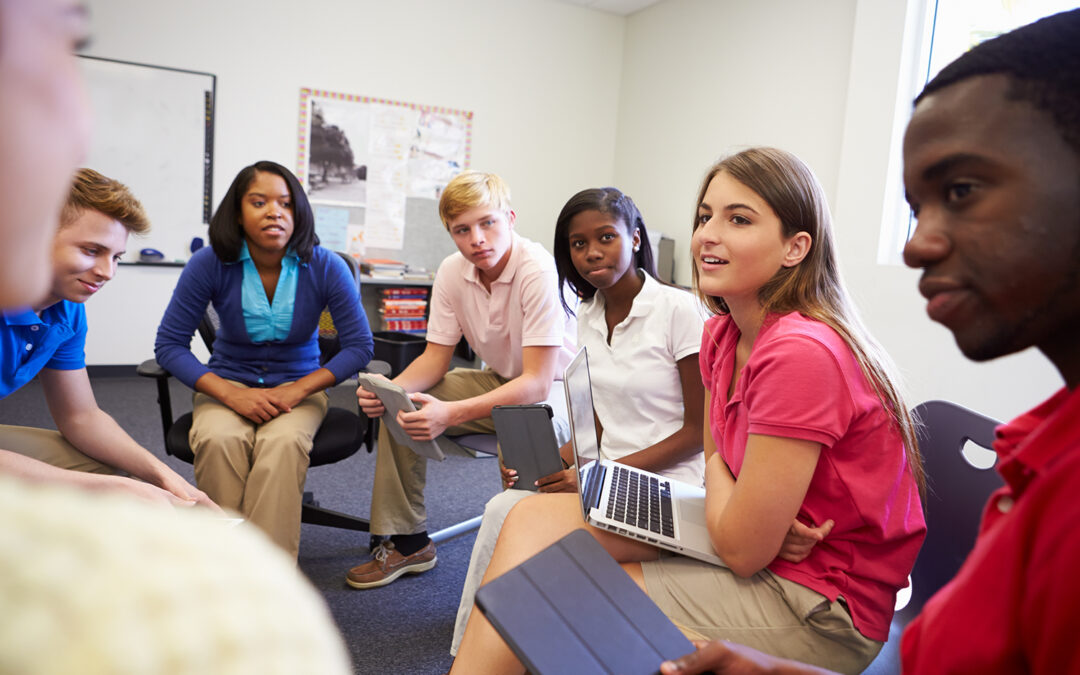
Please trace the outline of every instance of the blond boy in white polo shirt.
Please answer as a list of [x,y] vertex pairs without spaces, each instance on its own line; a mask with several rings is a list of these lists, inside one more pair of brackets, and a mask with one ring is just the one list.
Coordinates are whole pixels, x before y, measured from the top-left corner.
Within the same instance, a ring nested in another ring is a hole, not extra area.
[[[512,231],[516,216],[510,205],[510,190],[498,175],[466,170],[448,184],[439,202],[440,216],[459,250],[446,258],[437,271],[432,296],[425,351],[394,379],[422,408],[414,413],[402,413],[398,418],[406,432],[417,440],[435,439],[447,431],[456,434],[495,431],[490,415],[493,406],[534,403],[548,398],[553,381],[573,357],[576,327],[561,305],[554,259],[541,245],[523,238]],[[379,435],[371,514],[371,533],[384,537],[369,561],[348,571],[347,584],[362,589],[386,585],[403,574],[425,572],[436,564],[436,550],[426,531],[426,511],[423,498],[427,460],[393,439],[384,426]],[[462,335],[487,367],[482,370],[449,367],[454,350]],[[357,392],[361,408],[370,417],[382,416],[384,408],[375,396],[361,387]]]

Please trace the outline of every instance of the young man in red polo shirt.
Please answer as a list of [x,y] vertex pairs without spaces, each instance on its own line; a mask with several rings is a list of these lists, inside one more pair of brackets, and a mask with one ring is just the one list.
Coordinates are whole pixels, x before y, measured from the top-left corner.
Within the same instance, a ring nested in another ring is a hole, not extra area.
[[[901,651],[904,673],[1080,673],[1076,610],[1080,603],[1080,540],[1074,530],[1080,519],[1080,158],[1080,9],[1050,17],[977,46],[942,71],[919,96],[904,141],[905,185],[918,227],[904,250],[906,264],[924,270],[919,286],[931,318],[949,327],[965,356],[980,362],[1035,346],[1056,366],[1066,385],[1040,406],[997,429],[997,469],[1007,483],[988,502],[975,546],[955,578],[935,595],[902,636]],[[800,664],[782,662],[739,645],[715,642],[660,668],[664,674],[821,672]]]

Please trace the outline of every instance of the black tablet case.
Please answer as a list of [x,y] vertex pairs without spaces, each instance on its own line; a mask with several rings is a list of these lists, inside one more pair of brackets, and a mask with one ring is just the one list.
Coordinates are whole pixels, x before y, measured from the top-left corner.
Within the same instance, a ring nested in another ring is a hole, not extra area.
[[551,408],[545,404],[516,406],[494,406],[492,413],[504,466],[518,471],[518,479],[512,488],[536,491],[535,480],[563,469],[553,425]]
[[654,674],[664,660],[677,658],[694,650],[693,645],[672,623],[587,531],[576,530],[509,572],[481,587],[476,596],[477,605],[529,671],[537,675],[571,673],[609,673],[621,675]]

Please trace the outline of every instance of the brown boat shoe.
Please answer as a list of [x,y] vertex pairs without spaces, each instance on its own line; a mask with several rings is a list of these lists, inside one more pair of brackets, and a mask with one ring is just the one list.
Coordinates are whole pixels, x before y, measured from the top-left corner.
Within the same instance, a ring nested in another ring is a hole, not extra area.
[[404,574],[416,574],[429,570],[435,566],[437,561],[435,545],[433,541],[429,541],[425,547],[408,556],[404,556],[398,552],[391,541],[383,540],[374,551],[372,560],[348,570],[346,581],[349,586],[359,589],[375,588],[389,584]]

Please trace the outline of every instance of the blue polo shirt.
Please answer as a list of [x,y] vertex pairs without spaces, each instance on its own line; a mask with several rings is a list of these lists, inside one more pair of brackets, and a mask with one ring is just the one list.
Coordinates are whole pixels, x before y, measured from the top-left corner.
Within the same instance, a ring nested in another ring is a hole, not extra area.
[[30,309],[12,311],[0,313],[0,400],[32,380],[44,367],[59,370],[77,370],[85,367],[85,341],[87,330],[85,310],[82,304],[63,300],[43,310],[40,317]]

